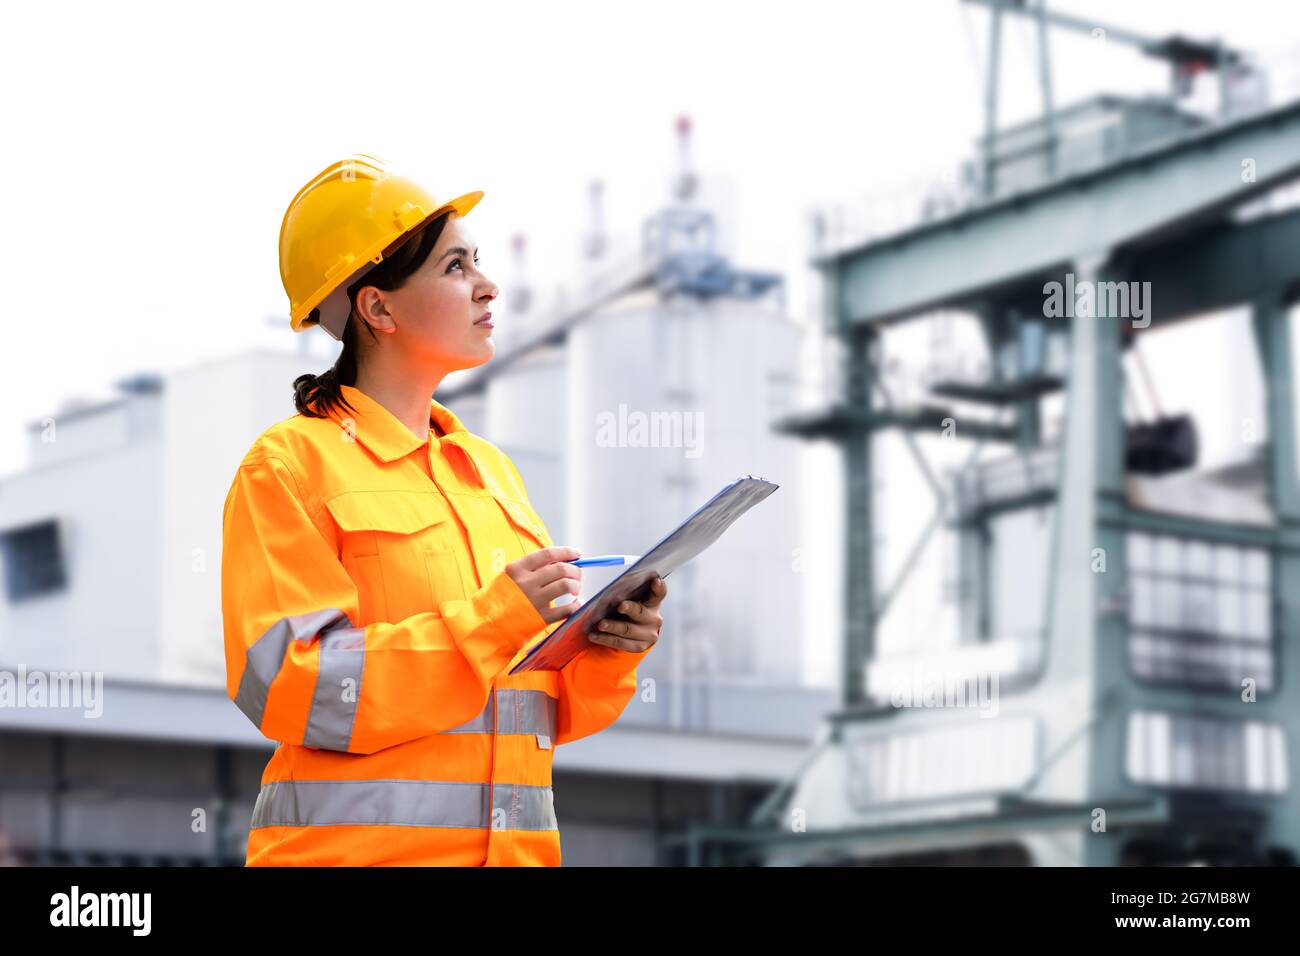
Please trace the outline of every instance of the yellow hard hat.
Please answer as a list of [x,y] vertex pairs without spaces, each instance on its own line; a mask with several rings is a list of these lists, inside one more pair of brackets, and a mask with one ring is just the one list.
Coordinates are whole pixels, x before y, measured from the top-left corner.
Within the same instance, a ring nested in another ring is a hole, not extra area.
[[296,332],[319,323],[334,339],[341,339],[350,310],[346,289],[383,259],[389,249],[431,219],[450,210],[464,217],[484,195],[479,190],[442,203],[412,179],[394,172],[384,160],[370,154],[354,154],[330,165],[311,179],[294,197],[283,218],[279,241],[280,275],[290,302],[291,327]]

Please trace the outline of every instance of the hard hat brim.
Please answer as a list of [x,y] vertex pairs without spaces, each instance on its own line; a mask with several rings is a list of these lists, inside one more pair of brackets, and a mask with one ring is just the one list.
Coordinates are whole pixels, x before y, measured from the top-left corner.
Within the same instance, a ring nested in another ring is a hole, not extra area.
[[387,238],[359,256],[366,261],[359,268],[335,283],[327,283],[305,300],[298,316],[291,316],[291,324],[294,331],[302,331],[318,323],[333,339],[342,340],[351,307],[346,289],[382,261],[386,250],[399,246],[410,236],[439,216],[451,211],[463,218],[475,207],[484,195],[483,191],[474,191],[462,195],[445,203],[403,232],[392,238]]

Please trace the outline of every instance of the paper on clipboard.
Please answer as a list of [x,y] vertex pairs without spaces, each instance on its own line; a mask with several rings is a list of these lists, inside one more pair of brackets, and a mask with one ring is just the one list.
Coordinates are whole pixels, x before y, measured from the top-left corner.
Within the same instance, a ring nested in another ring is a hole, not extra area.
[[780,485],[755,476],[745,476],[728,484],[618,577],[565,619],[561,625],[537,645],[509,673],[539,670],[559,670],[590,644],[587,638],[601,619],[619,616],[615,608],[624,600],[646,600],[649,596],[649,583],[655,575],[666,579],[671,572],[700,554],[722,535],[741,515],[774,492]]

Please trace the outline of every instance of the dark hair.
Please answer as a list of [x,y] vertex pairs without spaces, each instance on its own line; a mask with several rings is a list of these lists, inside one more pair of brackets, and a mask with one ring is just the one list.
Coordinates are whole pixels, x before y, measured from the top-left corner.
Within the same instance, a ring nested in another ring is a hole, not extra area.
[[[308,373],[299,376],[293,381],[295,407],[303,416],[324,418],[331,411],[339,407],[352,408],[342,393],[341,385],[355,386],[357,371],[357,328],[363,325],[373,339],[376,333],[356,314],[356,296],[362,287],[373,286],[385,292],[401,288],[407,279],[423,265],[435,246],[449,218],[449,212],[439,216],[409,235],[399,238],[397,247],[385,252],[384,260],[346,289],[351,307],[342,338],[343,347],[334,365],[319,375]],[[318,319],[319,313],[314,309],[312,316]]]

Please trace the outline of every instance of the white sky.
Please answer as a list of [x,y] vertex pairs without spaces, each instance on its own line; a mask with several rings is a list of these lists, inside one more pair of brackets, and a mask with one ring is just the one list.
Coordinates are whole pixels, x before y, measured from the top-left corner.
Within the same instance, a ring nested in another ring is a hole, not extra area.
[[[741,265],[786,272],[796,314],[806,303],[805,213],[814,202],[864,197],[962,159],[981,122],[976,63],[987,14],[953,0],[893,2],[657,2],[640,8],[605,2],[475,2],[470,4],[427,3],[19,4],[6,10],[6,53],[0,64],[6,137],[2,272],[6,294],[4,400],[0,405],[0,474],[25,461],[23,428],[74,395],[108,395],[113,381],[139,370],[171,368],[285,338],[265,322],[288,307],[278,276],[276,245],[282,211],[299,185],[339,155],[364,150],[403,165],[436,192],[486,191],[472,221],[485,269],[500,282],[508,277],[509,237],[518,230],[529,236],[531,278],[542,288],[573,281],[591,177],[606,180],[607,223],[629,233],[662,199],[676,160],[673,118],[687,112],[695,123],[694,156],[701,171],[734,176],[739,195]],[[1055,5],[1152,33],[1219,34],[1242,47],[1274,52],[1300,40],[1300,8],[1288,0],[1099,2]],[[1101,50],[1088,38],[1056,34],[1056,85],[1060,102],[1100,89],[1161,89],[1164,70],[1122,49]],[[1006,37],[1005,92],[1029,110],[1037,105],[1028,23]]]

